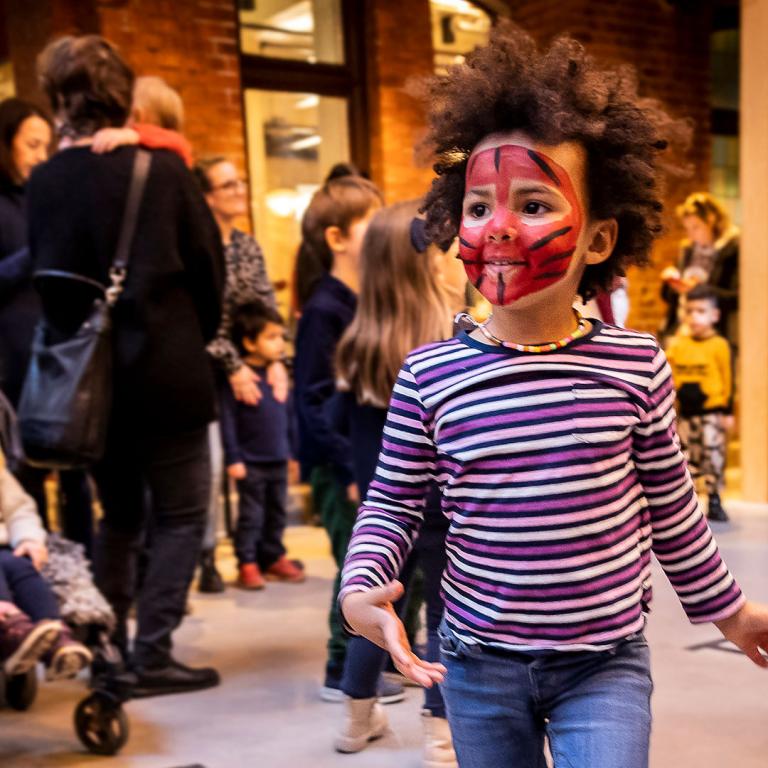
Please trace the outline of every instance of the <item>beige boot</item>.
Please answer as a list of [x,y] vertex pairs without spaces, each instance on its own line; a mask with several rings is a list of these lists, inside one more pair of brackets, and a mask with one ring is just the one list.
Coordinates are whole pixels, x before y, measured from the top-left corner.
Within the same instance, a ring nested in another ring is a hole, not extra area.
[[346,698],[344,703],[345,709],[345,719],[341,730],[334,742],[334,746],[337,751],[344,753],[353,753],[358,752],[365,748],[369,742],[382,736],[388,728],[388,721],[382,707],[375,697],[366,699],[356,699]]
[[447,719],[433,716],[425,710],[422,714],[423,736],[423,768],[459,768],[453,747],[451,731]]

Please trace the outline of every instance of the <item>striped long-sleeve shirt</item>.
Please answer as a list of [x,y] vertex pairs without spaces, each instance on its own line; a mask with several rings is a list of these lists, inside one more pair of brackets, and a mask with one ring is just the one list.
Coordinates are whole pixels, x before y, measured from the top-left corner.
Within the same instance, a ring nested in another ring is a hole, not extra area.
[[446,542],[448,561],[442,583],[448,627],[464,641],[510,649],[603,649],[640,630],[651,599],[651,549],[658,559],[692,622],[714,621],[732,615],[745,599],[722,559],[701,513],[674,427],[674,389],[665,356],[651,336],[594,322],[592,331],[561,350],[534,354],[484,344],[467,335],[418,349],[408,356],[393,392],[376,474],[360,512],[344,567],[340,600],[352,591],[369,589],[395,579],[420,527],[425,489],[432,478],[442,487],[443,510],[451,522]]

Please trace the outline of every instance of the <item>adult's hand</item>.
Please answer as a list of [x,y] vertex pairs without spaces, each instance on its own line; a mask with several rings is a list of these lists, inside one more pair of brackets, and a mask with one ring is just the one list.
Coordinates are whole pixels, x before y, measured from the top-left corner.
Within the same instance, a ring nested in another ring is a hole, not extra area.
[[288,399],[289,387],[289,378],[287,370],[283,362],[277,361],[270,364],[267,370],[267,382],[272,389],[275,400],[281,403],[285,403]]
[[392,603],[401,597],[404,590],[400,581],[394,581],[384,586],[373,588],[364,592],[352,592],[343,599],[342,610],[347,623],[358,633],[389,652],[396,667],[405,677],[424,687],[429,688],[436,683],[443,682],[446,670],[442,664],[424,661],[418,658],[411,650],[403,624],[394,612]]
[[726,619],[714,623],[725,637],[736,645],[757,665],[764,668],[768,668],[768,659],[765,654],[768,653],[768,606],[747,602],[738,612]]
[[259,376],[247,365],[243,364],[237,371],[229,376],[229,381],[236,399],[249,405],[257,405],[261,399],[262,394],[258,386]]
[[112,128],[104,128],[96,132],[92,140],[91,148],[94,153],[101,154],[108,153],[119,147],[129,145],[137,145],[140,139],[138,132],[131,128]]
[[29,557],[35,568],[39,571],[48,560],[48,553],[46,545],[40,542],[31,540],[24,540],[14,550],[13,554],[18,557]]

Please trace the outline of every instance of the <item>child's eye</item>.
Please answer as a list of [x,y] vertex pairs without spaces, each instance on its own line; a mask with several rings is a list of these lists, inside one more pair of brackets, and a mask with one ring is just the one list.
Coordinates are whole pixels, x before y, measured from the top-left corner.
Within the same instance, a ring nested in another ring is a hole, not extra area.
[[540,202],[534,201],[528,201],[523,207],[523,214],[534,215],[546,212],[550,209],[547,206]]
[[468,209],[468,214],[476,218],[482,218],[489,212],[489,208],[486,204],[482,203],[472,203]]

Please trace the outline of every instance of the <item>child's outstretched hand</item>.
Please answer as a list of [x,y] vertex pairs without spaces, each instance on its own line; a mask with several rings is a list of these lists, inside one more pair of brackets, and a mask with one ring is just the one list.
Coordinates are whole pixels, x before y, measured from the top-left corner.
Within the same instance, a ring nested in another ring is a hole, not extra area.
[[768,668],[768,659],[765,654],[768,653],[768,607],[755,603],[747,602],[737,613],[726,619],[714,623],[725,637],[736,645],[758,666]]
[[110,127],[101,129],[94,134],[91,146],[93,153],[102,154],[110,152],[119,147],[129,145],[137,145],[139,142],[139,134],[133,128],[119,128]]
[[18,557],[29,557],[38,572],[47,561],[48,557],[47,547],[43,543],[32,540],[24,540],[14,550],[13,554]]
[[394,612],[392,603],[401,597],[404,590],[400,581],[394,581],[382,587],[377,587],[365,592],[354,592],[346,596],[343,601],[343,611],[346,621],[355,631],[389,652],[396,667],[405,677],[427,689],[444,680],[445,669],[443,665],[420,660],[411,650],[403,624]]

